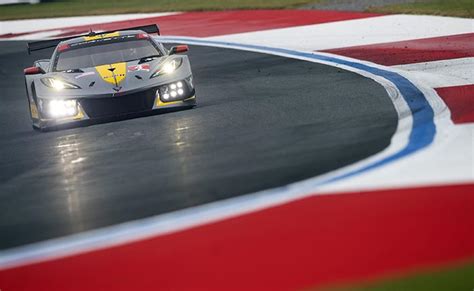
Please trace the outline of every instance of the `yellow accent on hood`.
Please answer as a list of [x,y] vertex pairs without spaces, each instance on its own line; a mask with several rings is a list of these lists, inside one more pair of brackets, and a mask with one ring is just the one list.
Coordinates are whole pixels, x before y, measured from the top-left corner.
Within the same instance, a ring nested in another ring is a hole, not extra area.
[[[107,82],[116,86],[117,86],[125,79],[126,75],[126,65],[125,61],[120,63],[110,64],[105,65],[97,66],[95,68],[103,80]],[[115,70],[110,70],[110,69],[114,69]]]
[[113,32],[115,33],[99,34],[92,36],[85,36],[84,39],[85,41],[89,41],[101,39],[112,37],[116,37],[121,35],[120,34],[119,32]]

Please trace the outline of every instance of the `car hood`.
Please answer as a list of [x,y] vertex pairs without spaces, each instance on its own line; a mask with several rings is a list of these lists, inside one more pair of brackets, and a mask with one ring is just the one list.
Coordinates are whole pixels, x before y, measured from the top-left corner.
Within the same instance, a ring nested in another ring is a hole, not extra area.
[[[77,72],[53,72],[42,75],[40,79],[35,80],[35,88],[38,97],[43,98],[71,98],[69,97],[81,98],[120,95],[165,83],[169,80],[169,76],[162,76],[151,78],[151,75],[160,69],[162,65],[173,58],[173,56],[166,56],[141,64],[137,60],[133,61],[102,65],[91,68],[84,68]],[[68,89],[56,90],[46,86],[39,80],[48,77],[58,79],[79,86],[81,89]]]

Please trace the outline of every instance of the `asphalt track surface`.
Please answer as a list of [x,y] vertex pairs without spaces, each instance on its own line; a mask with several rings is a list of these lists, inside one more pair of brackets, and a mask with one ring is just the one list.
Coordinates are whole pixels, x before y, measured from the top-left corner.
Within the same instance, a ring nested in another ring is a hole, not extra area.
[[20,245],[168,212],[175,210],[284,185],[328,172],[375,154],[388,146],[397,126],[397,113],[384,88],[375,82],[359,75],[329,66],[263,54],[226,49],[192,46],[189,54],[194,73],[198,104],[194,109],[142,117],[129,118],[95,125],[43,133],[32,130],[30,121],[22,71],[36,59],[48,58],[51,52],[47,51],[28,56],[25,50],[25,42],[1,42],[0,51],[0,235],[0,250]]

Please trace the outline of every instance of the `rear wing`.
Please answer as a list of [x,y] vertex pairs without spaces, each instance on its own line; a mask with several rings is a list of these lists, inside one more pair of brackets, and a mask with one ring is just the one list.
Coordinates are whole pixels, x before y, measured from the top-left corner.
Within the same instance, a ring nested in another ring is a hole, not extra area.
[[104,34],[111,33],[119,31],[132,30],[140,30],[145,32],[149,34],[156,34],[160,35],[159,27],[155,24],[150,25],[142,26],[121,29],[110,31],[100,32],[96,32],[98,33],[92,31],[86,34],[71,36],[63,38],[54,39],[32,42],[27,43],[28,54],[31,54],[31,52],[49,48],[56,47],[60,42],[71,39],[79,37],[84,37]]

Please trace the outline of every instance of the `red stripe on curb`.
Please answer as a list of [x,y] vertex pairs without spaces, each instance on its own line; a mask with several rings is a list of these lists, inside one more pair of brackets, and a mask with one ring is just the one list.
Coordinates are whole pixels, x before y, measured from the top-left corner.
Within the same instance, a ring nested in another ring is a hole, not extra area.
[[200,288],[207,290],[282,290],[321,286],[326,284],[371,279],[396,272],[416,270],[420,268],[474,258],[474,184],[465,185],[389,190],[341,195],[314,196],[261,211],[180,232],[112,248],[47,262],[21,267],[0,272],[1,290],[153,290],[162,289],[185,290]]
[[[173,35],[203,37],[256,31],[306,25],[372,17],[377,16],[379,14],[334,11],[298,10],[237,10],[235,11],[199,12],[192,12],[166,16],[111,22],[109,23],[68,27],[61,29],[65,32],[60,35],[65,36],[89,32],[90,29],[107,31],[112,30],[155,23],[159,25],[163,35]],[[12,34],[0,35],[0,37],[8,38],[25,34],[17,34],[19,35]],[[50,29],[52,30],[33,31],[33,33],[57,30],[59,29]]]
[[455,124],[467,123],[474,122],[474,85],[465,85],[463,86],[458,86],[438,88],[435,89],[440,97],[442,98],[450,110],[451,112],[451,118]]
[[430,38],[370,45],[359,46],[336,49],[324,50],[327,52],[354,58],[373,62],[378,64],[387,65],[396,65],[407,64],[431,61],[453,59],[457,58],[470,57],[474,57],[474,32],[467,34],[463,34],[450,36]]
[[160,24],[163,28],[164,34],[171,35],[180,35],[200,37],[204,37],[273,29],[316,24],[378,16],[377,14],[331,11],[301,10],[245,10],[243,11],[205,12],[169,16],[161,19]]

